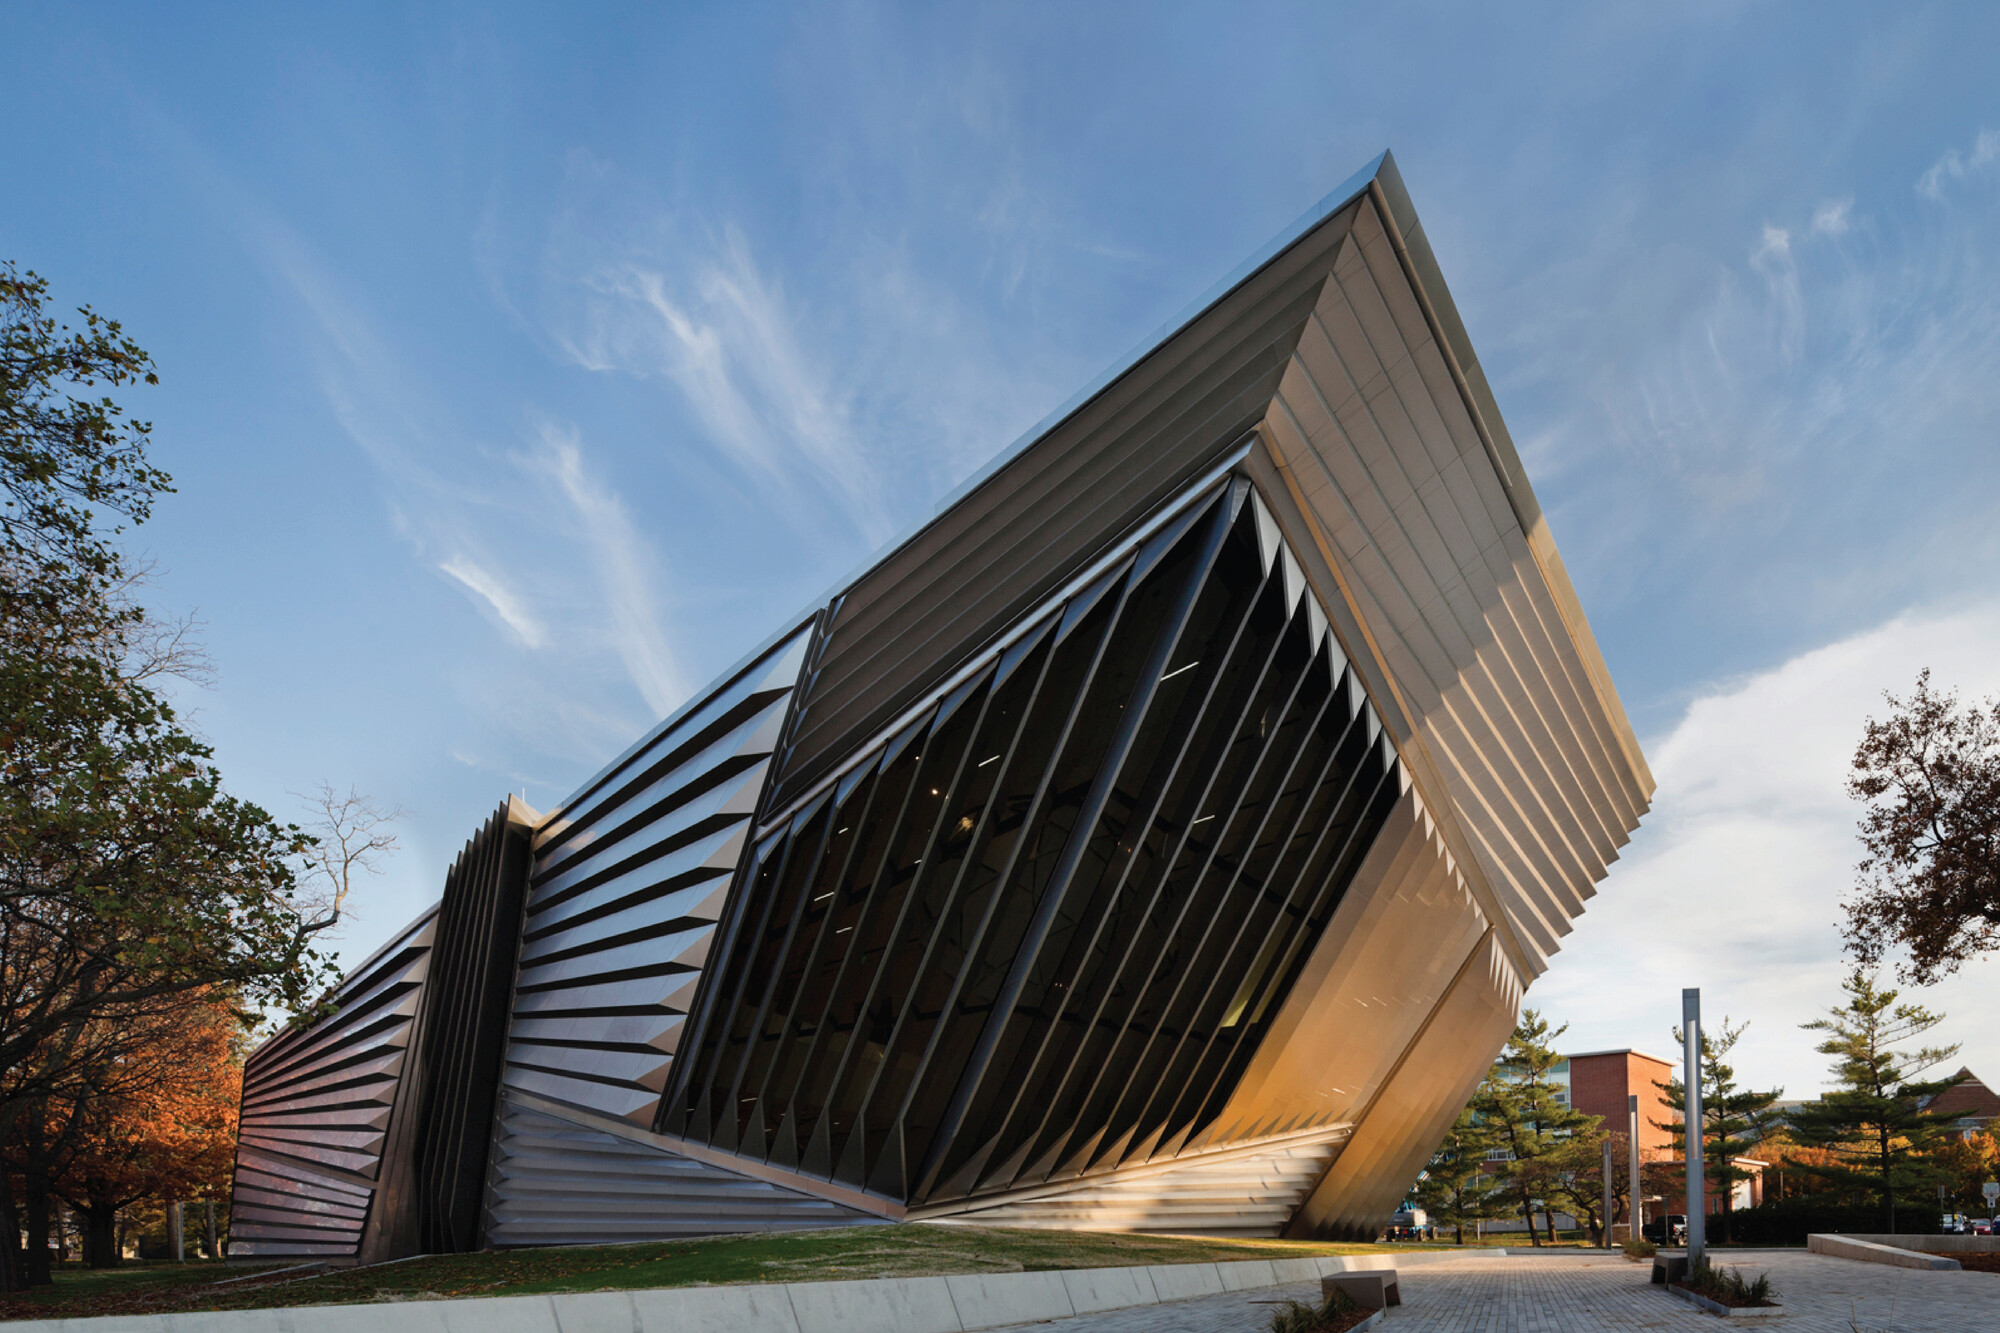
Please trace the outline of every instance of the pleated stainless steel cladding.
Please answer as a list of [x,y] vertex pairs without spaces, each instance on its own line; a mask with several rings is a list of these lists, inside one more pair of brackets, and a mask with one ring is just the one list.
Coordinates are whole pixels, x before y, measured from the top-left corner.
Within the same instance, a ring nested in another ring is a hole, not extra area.
[[383,1255],[416,1247],[547,1244],[946,1216],[1008,1224],[1336,1236],[1366,1234],[1388,1215],[1510,1028],[1519,1003],[1646,809],[1653,782],[1395,166],[1385,155],[939,508],[938,513],[543,818],[510,802],[453,869],[442,914],[421,920],[342,986],[335,1015],[258,1051],[246,1082],[236,1252]]

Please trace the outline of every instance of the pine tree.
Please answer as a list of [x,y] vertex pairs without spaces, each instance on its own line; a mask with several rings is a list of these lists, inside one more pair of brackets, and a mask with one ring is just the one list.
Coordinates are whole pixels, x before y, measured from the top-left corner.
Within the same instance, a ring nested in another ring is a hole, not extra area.
[[[1705,1179],[1721,1204],[1721,1241],[1728,1242],[1735,1184],[1754,1175],[1734,1163],[1757,1145],[1776,1120],[1771,1108],[1783,1093],[1782,1087],[1763,1092],[1740,1088],[1728,1056],[1748,1026],[1733,1023],[1725,1016],[1719,1029],[1701,1033],[1702,1083],[1702,1142]],[[1686,1158],[1685,1089],[1682,1079],[1658,1084],[1668,1105],[1684,1118],[1655,1125],[1673,1132],[1675,1148]],[[1684,1044],[1683,1030],[1675,1027],[1672,1038],[1676,1045]]]
[[1524,1010],[1492,1074],[1475,1095],[1470,1107],[1494,1138],[1494,1148],[1507,1150],[1507,1161],[1493,1163],[1506,1182],[1510,1202],[1517,1204],[1527,1223],[1532,1245],[1542,1245],[1533,1214],[1553,1189],[1560,1164],[1559,1150],[1579,1131],[1595,1130],[1601,1119],[1574,1112],[1563,1099],[1552,1073],[1563,1059],[1550,1044],[1566,1031],[1566,1026],[1553,1028],[1536,1010]]
[[1497,1141],[1469,1104],[1443,1139],[1413,1190],[1415,1201],[1437,1222],[1453,1226],[1457,1243],[1462,1244],[1464,1224],[1501,1216],[1508,1209],[1505,1181],[1495,1176],[1488,1156]]
[[1953,1080],[1922,1081],[1919,1075],[1954,1056],[1958,1046],[1902,1048],[1943,1021],[1944,1016],[1911,1004],[1897,1004],[1898,991],[1877,989],[1872,977],[1858,969],[1842,982],[1847,1002],[1803,1028],[1827,1034],[1816,1050],[1834,1057],[1833,1071],[1838,1087],[1816,1103],[1804,1104],[1789,1113],[1793,1134],[1802,1145],[1827,1150],[1834,1160],[1809,1169],[1838,1189],[1874,1194],[1880,1200],[1886,1231],[1895,1233],[1895,1204],[1932,1207],[1928,1195],[1950,1175],[1930,1157],[1949,1133],[1950,1116],[1923,1111],[1922,1104]]

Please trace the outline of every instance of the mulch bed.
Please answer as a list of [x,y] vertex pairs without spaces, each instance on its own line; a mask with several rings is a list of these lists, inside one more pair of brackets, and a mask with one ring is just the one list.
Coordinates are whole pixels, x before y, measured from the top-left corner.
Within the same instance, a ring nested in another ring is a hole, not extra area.
[[2000,1274],[2000,1253],[1952,1253],[1946,1257],[1956,1259],[1964,1270]]

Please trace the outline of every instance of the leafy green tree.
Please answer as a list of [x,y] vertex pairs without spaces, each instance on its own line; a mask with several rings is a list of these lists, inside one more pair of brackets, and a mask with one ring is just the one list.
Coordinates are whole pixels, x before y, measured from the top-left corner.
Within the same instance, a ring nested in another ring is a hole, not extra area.
[[1821,1161],[1800,1165],[1840,1190],[1871,1195],[1880,1200],[1886,1232],[1896,1232],[1895,1206],[1935,1207],[1935,1187],[1950,1184],[1950,1174],[1933,1156],[1950,1133],[1951,1117],[1922,1110],[1923,1102],[1950,1085],[1952,1079],[1925,1081],[1919,1075],[1954,1056],[1958,1047],[1908,1046],[1943,1021],[1944,1016],[1912,1004],[1897,1004],[1898,991],[1878,989],[1873,978],[1858,968],[1841,983],[1847,1000],[1824,1017],[1801,1026],[1826,1035],[1815,1050],[1832,1058],[1837,1089],[1788,1113],[1793,1137],[1803,1146],[1825,1150]]
[[[209,749],[189,733],[151,682],[159,665],[155,624],[133,599],[134,573],[113,540],[126,524],[142,522],[170,479],[145,459],[150,426],[130,419],[101,390],[156,382],[150,358],[116,324],[85,308],[81,330],[61,325],[48,313],[45,281],[0,264],[0,736],[0,1139],[12,1139],[20,1118],[121,1056],[131,1016],[178,996],[215,989],[245,1007],[307,1008],[331,970],[311,944],[324,919],[301,909],[295,875],[308,838],[224,790]],[[19,1249],[20,1221],[9,1175],[0,1172],[0,1288],[44,1279],[45,1249]],[[47,1203],[29,1198],[30,1222]]]
[[[129,419],[111,397],[78,396],[79,391],[158,383],[150,357],[113,322],[86,307],[79,311],[85,327],[72,331],[47,311],[47,282],[8,263],[0,264],[0,492],[0,552],[11,594],[38,583],[79,582],[101,590],[118,582],[122,557],[109,539],[123,529],[117,521],[144,522],[156,495],[172,490],[169,476],[146,461],[151,424]],[[106,516],[115,520],[108,534],[100,529]]]
[[[1753,1178],[1753,1173],[1736,1165],[1736,1160],[1752,1151],[1775,1124],[1774,1104],[1783,1094],[1783,1088],[1760,1092],[1740,1087],[1728,1057],[1749,1025],[1732,1023],[1726,1015],[1718,1029],[1706,1029],[1701,1033],[1702,1076],[1702,1146],[1704,1173],[1708,1186],[1720,1204],[1720,1241],[1728,1242],[1735,1184]],[[1687,1151],[1686,1090],[1681,1078],[1658,1084],[1668,1105],[1684,1118],[1655,1124],[1672,1132],[1675,1148],[1684,1158]],[[1684,1045],[1684,1034],[1678,1026],[1672,1031],[1675,1046]]]
[[1412,1196],[1434,1221],[1454,1228],[1457,1243],[1462,1244],[1464,1224],[1499,1217],[1511,1211],[1504,1178],[1496,1178],[1488,1156],[1495,1146],[1495,1138],[1468,1104],[1446,1134],[1416,1185]]
[[1567,1167],[1559,1150],[1580,1131],[1595,1130],[1600,1119],[1575,1112],[1567,1104],[1553,1074],[1562,1058],[1551,1045],[1567,1028],[1551,1026],[1535,1009],[1524,1009],[1522,1013],[1492,1073],[1474,1097],[1470,1107],[1494,1138],[1494,1147],[1507,1153],[1506,1161],[1493,1163],[1525,1220],[1534,1246],[1542,1243],[1533,1215],[1559,1184],[1559,1172]]
[[[1629,1138],[1622,1132],[1605,1132],[1601,1126],[1601,1118],[1592,1117],[1592,1127],[1579,1131],[1557,1146],[1551,1157],[1552,1193],[1562,1209],[1582,1222],[1597,1244],[1608,1243],[1608,1225],[1624,1210],[1629,1192],[1629,1173],[1625,1167]],[[1608,1141],[1612,1146],[1611,1217],[1604,1217],[1603,1149]]]

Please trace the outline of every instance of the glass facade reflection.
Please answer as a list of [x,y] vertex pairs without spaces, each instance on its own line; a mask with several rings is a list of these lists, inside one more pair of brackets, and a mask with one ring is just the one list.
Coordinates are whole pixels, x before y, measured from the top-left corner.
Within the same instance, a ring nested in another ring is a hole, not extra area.
[[1360,690],[1285,563],[1261,556],[1253,510],[1236,487],[1157,535],[1120,566],[1051,610],[993,661],[809,802],[757,848],[692,1054],[668,1094],[660,1128],[744,1156],[918,1204],[1032,1184],[1174,1152],[1222,1110],[1399,791],[1389,747],[1367,720]]

